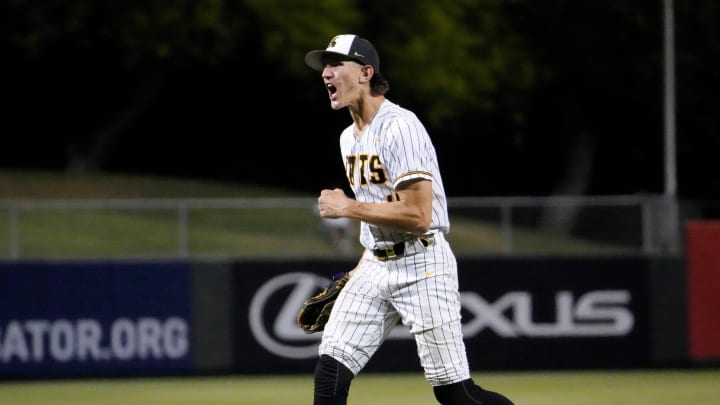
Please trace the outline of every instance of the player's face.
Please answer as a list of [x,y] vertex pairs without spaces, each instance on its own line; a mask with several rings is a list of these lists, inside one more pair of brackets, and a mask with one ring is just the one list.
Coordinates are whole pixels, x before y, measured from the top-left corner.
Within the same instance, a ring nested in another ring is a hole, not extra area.
[[363,66],[356,62],[338,57],[329,57],[324,60],[324,68],[322,72],[323,79],[330,101],[331,109],[337,110],[359,101],[360,97],[360,85]]

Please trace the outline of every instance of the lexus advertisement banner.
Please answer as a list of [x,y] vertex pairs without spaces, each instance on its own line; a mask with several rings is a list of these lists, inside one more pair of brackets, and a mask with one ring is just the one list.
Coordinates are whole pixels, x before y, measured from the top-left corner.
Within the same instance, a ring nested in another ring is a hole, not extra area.
[[[463,330],[472,370],[492,369],[648,366],[651,362],[650,326],[648,281],[650,262],[642,258],[525,258],[519,259],[495,258],[461,259],[459,263],[460,285],[463,309]],[[303,301],[326,285],[333,274],[353,267],[354,261],[292,261],[288,262],[237,262],[233,264],[234,310],[236,371],[242,373],[312,372],[316,360],[320,333],[307,335],[297,327],[296,316]],[[403,371],[420,370],[413,339],[404,326],[398,326],[367,366],[366,371]]]

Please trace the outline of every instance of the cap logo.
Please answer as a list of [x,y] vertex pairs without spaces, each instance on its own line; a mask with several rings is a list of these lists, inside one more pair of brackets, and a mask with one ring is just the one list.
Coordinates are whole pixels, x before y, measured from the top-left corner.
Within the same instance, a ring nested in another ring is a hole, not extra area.
[[353,34],[343,34],[332,37],[325,50],[318,49],[307,52],[305,56],[305,61],[308,66],[315,70],[321,71],[331,56],[336,59],[342,57],[348,60],[354,60],[362,65],[371,65],[377,73],[379,70],[379,57],[377,51],[369,41],[363,38]]

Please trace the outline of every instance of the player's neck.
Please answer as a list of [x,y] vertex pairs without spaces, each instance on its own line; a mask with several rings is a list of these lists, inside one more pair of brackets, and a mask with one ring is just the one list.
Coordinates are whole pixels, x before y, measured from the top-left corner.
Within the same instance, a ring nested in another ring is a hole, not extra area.
[[355,125],[355,135],[358,136],[363,133],[369,124],[370,124],[380,108],[385,99],[384,96],[377,96],[375,97],[370,97],[363,99],[356,110],[351,110],[351,115]]

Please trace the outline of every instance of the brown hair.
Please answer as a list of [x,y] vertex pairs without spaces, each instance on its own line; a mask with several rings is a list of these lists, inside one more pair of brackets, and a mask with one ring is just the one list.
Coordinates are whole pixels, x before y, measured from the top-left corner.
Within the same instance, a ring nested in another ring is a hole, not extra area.
[[390,88],[389,82],[385,78],[380,72],[374,72],[374,73],[370,81],[370,89],[372,95],[384,95]]

